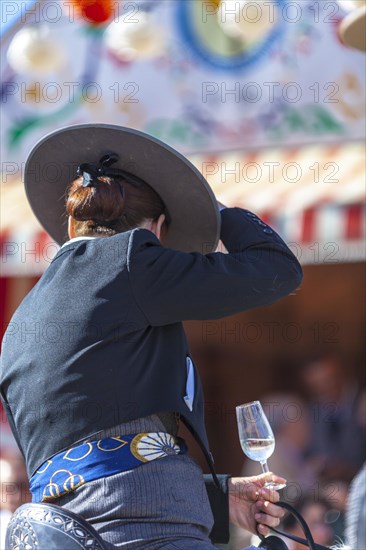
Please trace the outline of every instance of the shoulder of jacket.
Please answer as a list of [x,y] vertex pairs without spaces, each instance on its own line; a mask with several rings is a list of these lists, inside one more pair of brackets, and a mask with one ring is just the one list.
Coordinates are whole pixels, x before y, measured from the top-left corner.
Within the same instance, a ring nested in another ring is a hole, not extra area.
[[143,228],[135,228],[130,233],[127,251],[127,265],[129,269],[130,263],[132,258],[145,250],[156,246],[161,247],[161,243],[154,233],[147,229]]
[[143,228],[136,228],[131,231],[129,239],[128,255],[135,253],[135,252],[144,248],[150,246],[156,245],[161,246],[161,244],[159,240],[153,232],[147,229]]

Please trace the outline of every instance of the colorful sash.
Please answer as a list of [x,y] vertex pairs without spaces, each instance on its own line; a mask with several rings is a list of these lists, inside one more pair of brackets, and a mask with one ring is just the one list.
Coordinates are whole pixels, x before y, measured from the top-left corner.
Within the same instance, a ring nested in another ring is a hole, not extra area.
[[184,454],[188,451],[184,440],[164,432],[154,432],[152,433],[141,433],[107,438],[82,444],[57,454],[42,464],[30,480],[30,488],[32,495],[32,502],[41,502],[50,501],[71,492],[88,482],[135,468],[149,461],[177,454]]

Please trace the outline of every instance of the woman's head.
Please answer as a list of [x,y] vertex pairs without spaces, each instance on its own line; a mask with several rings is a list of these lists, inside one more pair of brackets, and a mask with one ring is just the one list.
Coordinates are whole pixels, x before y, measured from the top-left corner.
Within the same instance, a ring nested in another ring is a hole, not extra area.
[[[89,185],[85,185],[85,179],[81,176],[72,182],[67,193],[66,210],[70,220],[69,229],[70,236],[109,236],[138,227],[152,228],[152,222],[157,222],[162,214],[166,214],[166,208],[160,196],[147,184],[142,182],[137,185],[129,182],[122,176],[101,176],[94,179]],[[159,228],[163,223],[165,218],[160,218]]]

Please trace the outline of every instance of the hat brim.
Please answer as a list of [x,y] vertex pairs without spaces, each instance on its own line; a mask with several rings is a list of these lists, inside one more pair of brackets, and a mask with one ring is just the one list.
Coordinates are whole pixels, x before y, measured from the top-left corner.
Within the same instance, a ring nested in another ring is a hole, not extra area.
[[341,21],[339,30],[341,39],[343,43],[362,52],[366,52],[366,5],[358,8],[350,13]]
[[112,167],[127,171],[145,181],[160,195],[172,219],[163,245],[181,251],[207,253],[216,249],[219,240],[220,226],[220,216],[215,196],[205,178],[185,157],[169,146],[157,139],[137,130],[109,124],[83,124],[62,128],[49,134],[39,141],[31,151],[26,161],[24,178],[27,197],[33,212],[43,227],[57,243],[62,244],[68,240],[67,221],[65,207],[66,191],[70,184],[76,177],[77,167],[82,163],[97,163],[104,154],[113,152],[119,154],[119,161]]

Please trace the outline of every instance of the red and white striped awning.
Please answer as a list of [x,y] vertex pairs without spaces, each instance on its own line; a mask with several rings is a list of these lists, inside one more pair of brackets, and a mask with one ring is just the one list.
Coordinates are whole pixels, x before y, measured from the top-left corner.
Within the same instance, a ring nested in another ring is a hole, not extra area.
[[[340,146],[316,146],[293,149],[269,149],[252,152],[235,152],[213,155],[197,155],[190,158],[208,180],[219,200],[229,206],[240,206],[254,211],[275,228],[289,245],[303,264],[334,263],[361,261],[365,258],[365,233],[366,223],[365,200],[365,152],[363,143],[353,143]],[[1,218],[2,230],[0,235],[1,253],[1,276],[40,275],[49,264],[58,248],[41,228],[27,204],[22,183],[18,181],[1,182]]]
[[254,211],[275,228],[292,249],[303,264],[336,263],[364,260],[365,254],[366,211],[365,206],[366,179],[365,149],[363,142],[336,146],[320,145],[293,149],[267,149],[244,153],[232,152],[225,154],[205,156],[197,156],[190,158],[207,179],[219,200],[225,204],[239,206]]

